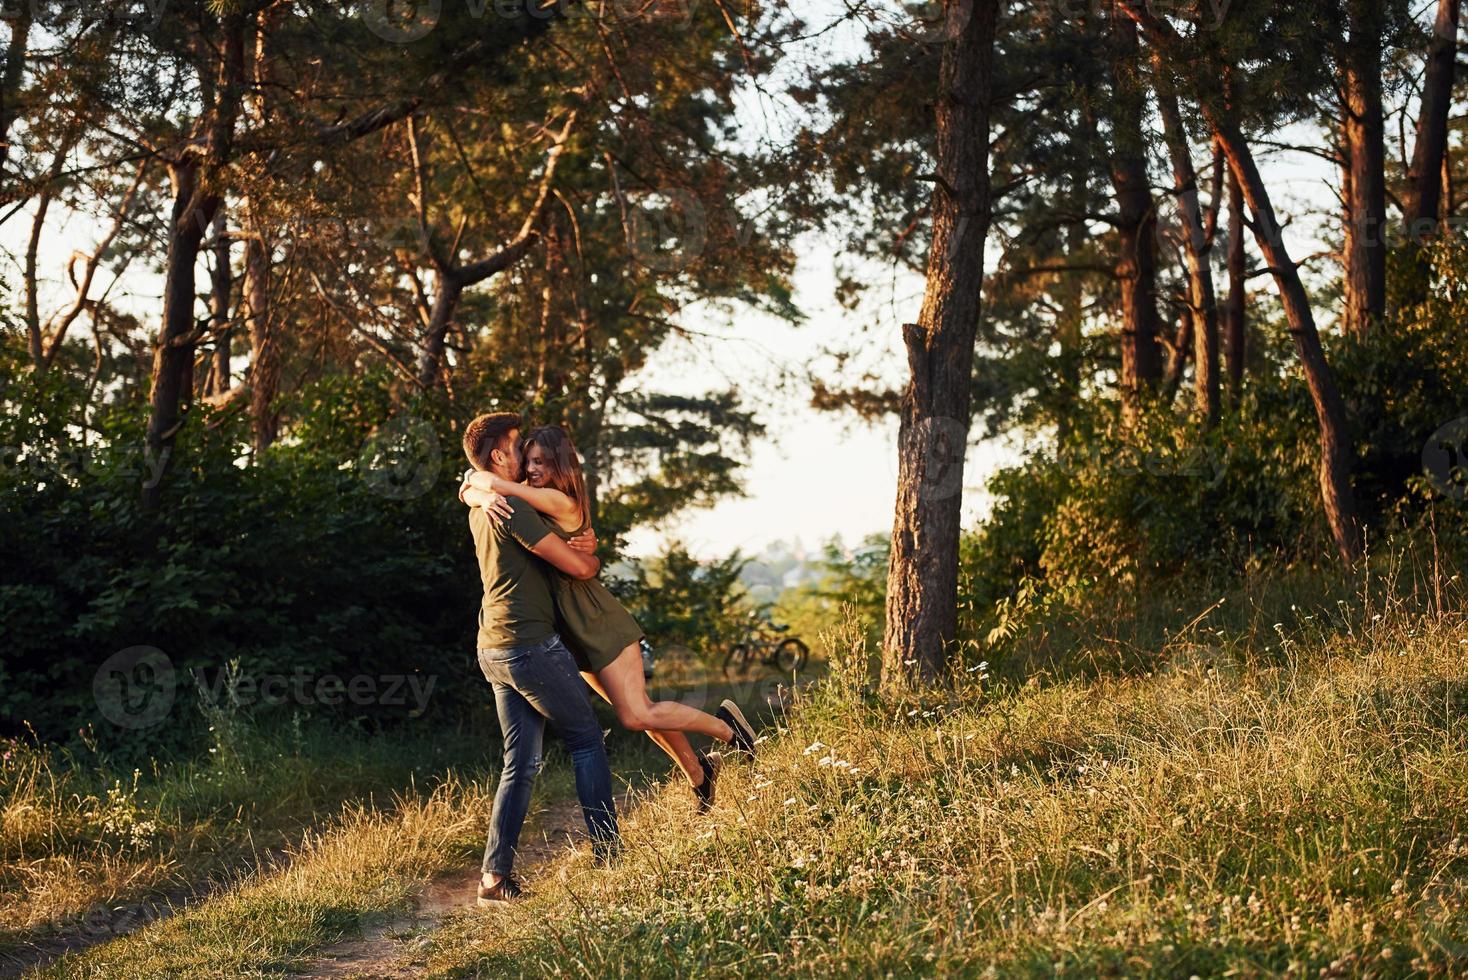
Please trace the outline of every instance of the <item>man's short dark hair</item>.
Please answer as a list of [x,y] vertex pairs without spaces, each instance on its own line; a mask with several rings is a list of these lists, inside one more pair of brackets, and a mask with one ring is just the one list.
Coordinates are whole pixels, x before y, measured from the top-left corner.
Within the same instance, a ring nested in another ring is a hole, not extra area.
[[463,447],[467,458],[477,470],[490,470],[491,454],[494,449],[502,449],[506,438],[510,432],[522,427],[522,418],[517,414],[509,411],[483,414],[473,419],[464,430]]

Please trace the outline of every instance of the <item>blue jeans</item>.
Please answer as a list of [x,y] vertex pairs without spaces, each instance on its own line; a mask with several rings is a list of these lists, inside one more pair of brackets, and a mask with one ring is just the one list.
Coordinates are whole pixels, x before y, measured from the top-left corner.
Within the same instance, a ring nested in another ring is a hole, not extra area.
[[541,768],[543,736],[546,720],[553,724],[572,757],[578,796],[595,855],[602,859],[615,852],[618,836],[611,777],[602,731],[589,702],[586,688],[569,651],[556,635],[526,646],[478,650],[478,662],[486,678],[492,684],[504,742],[503,770],[495,798],[482,869],[487,874],[509,875],[535,780]]

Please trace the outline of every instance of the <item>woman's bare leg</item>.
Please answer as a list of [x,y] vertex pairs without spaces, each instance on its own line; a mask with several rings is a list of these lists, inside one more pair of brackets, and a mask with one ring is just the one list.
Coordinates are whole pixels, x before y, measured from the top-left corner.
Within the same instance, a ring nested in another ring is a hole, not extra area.
[[624,649],[611,664],[596,673],[623,726],[631,730],[650,730],[692,732],[707,735],[727,743],[733,739],[733,732],[729,725],[712,715],[676,701],[651,701],[646,691],[639,643],[633,643]]
[[[679,766],[694,787],[701,785],[705,777],[703,769],[694,750],[685,735],[678,731],[669,731],[647,730],[646,734]],[[595,673],[582,671],[582,675],[590,687],[615,708],[615,704],[611,699]]]

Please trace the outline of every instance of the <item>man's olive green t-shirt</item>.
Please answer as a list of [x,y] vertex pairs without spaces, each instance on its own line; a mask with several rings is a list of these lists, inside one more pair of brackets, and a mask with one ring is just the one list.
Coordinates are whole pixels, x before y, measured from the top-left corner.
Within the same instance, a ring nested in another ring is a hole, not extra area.
[[481,649],[517,646],[545,639],[554,634],[554,604],[544,565],[530,551],[550,532],[534,509],[518,498],[507,498],[514,515],[498,524],[491,520],[482,508],[471,507],[469,516],[484,592],[479,618],[477,646]]

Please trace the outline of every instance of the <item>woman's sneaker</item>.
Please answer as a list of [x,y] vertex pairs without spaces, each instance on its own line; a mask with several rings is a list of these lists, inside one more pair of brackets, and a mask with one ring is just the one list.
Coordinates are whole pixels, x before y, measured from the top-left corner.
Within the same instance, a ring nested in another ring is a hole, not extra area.
[[502,877],[494,886],[486,886],[482,878],[478,887],[477,904],[481,907],[488,907],[506,904],[519,900],[522,896],[521,886],[513,876]]
[[711,809],[714,801],[716,780],[722,764],[722,755],[717,752],[710,752],[700,756],[699,760],[704,776],[703,782],[692,789],[697,801],[697,812],[701,814],[706,813]]
[[738,706],[731,700],[725,699],[714,715],[730,726],[733,736],[730,744],[736,749],[752,757],[755,753],[755,733]]

